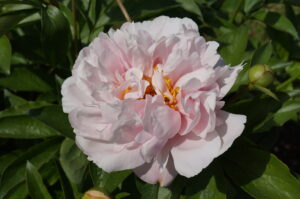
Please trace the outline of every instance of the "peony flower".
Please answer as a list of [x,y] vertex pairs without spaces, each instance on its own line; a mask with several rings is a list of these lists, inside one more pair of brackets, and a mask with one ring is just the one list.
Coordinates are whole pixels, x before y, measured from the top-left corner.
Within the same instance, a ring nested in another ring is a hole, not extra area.
[[186,18],[181,19],[162,16],[150,21],[145,21],[141,23],[126,23],[119,29],[115,30],[111,29],[108,34],[102,33],[87,47],[80,52],[72,71],[72,75],[62,85],[62,102],[64,112],[68,113],[70,122],[76,135],[76,142],[79,148],[87,155],[88,159],[107,172],[131,169],[143,180],[149,183],[155,183],[159,182],[161,186],[167,186],[177,174],[188,177],[195,176],[210,164],[217,157],[226,151],[243,131],[246,120],[245,116],[233,114],[221,110],[224,104],[222,99],[232,86],[242,66],[230,67],[225,65],[217,51],[218,43],[205,40],[199,33],[197,25],[190,19]]

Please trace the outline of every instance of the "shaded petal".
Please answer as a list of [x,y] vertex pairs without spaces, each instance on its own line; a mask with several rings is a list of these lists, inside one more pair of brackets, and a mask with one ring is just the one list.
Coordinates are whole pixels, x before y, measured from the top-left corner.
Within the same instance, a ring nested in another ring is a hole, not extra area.
[[98,166],[107,172],[117,171],[136,168],[144,163],[144,161],[140,153],[139,147],[131,148],[130,149],[126,148],[126,145],[123,145],[98,141],[97,140],[87,139],[80,136],[76,136],[76,143],[79,148],[88,156],[88,159],[92,161]]
[[219,151],[221,146],[221,140],[217,133],[212,132],[204,139],[198,137],[193,134],[189,134],[180,138],[176,137],[179,140],[175,140],[175,146],[172,148],[171,153],[173,157],[174,161],[175,168],[178,173],[186,177],[191,177],[196,175],[202,171],[202,169],[206,168],[213,160],[213,159],[219,155]]
[[160,183],[160,186],[165,186],[169,185],[176,176],[177,174],[176,169],[175,171],[173,160],[171,156],[170,155],[166,158],[165,162],[161,162],[161,161],[156,159],[149,163],[144,164],[139,167],[138,167],[133,170],[136,175],[146,182],[152,184]]
[[246,116],[242,115],[234,114],[223,111],[219,111],[217,115],[218,119],[222,121],[223,123],[222,125],[218,126],[217,126],[216,130],[220,137],[221,137],[222,143],[221,150],[220,148],[219,154],[223,153],[231,146],[235,139],[241,135],[244,129],[246,120]]
[[221,99],[222,98],[227,94],[233,85],[237,77],[239,72],[241,71],[243,67],[240,65],[233,67],[226,66],[222,67],[217,67],[216,69],[216,73],[222,73],[222,75],[220,75],[217,81],[220,87],[220,92],[218,97]]

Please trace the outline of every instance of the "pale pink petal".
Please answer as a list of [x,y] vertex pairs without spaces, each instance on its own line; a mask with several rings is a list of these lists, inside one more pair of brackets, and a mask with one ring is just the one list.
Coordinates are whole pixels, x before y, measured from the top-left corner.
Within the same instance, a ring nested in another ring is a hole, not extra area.
[[220,87],[220,89],[219,98],[223,98],[229,91],[233,85],[237,77],[238,73],[242,70],[242,66],[240,64],[239,66],[231,67],[228,66],[218,67],[219,69],[217,70],[224,71],[224,70],[226,71],[221,73],[224,73],[219,77],[217,81]]
[[[158,159],[156,159],[149,163],[146,163],[138,167],[133,170],[135,174],[141,178],[143,180],[148,183],[153,184],[159,183],[161,187],[162,186],[166,186],[170,184],[175,177],[176,177],[177,173],[174,167],[174,163],[172,158],[169,154],[166,158],[165,156],[160,154]],[[161,159],[162,157],[160,156],[163,156],[163,160]]]
[[217,133],[211,132],[205,139],[198,137],[193,134],[189,134],[180,138],[174,141],[176,144],[171,150],[175,166],[176,171],[180,174],[186,177],[191,177],[196,175],[202,171],[202,169],[206,168],[213,160],[213,159],[219,155],[219,151],[222,143],[220,138]]
[[234,114],[223,111],[219,111],[217,115],[218,119],[223,122],[223,124],[219,126],[216,127],[216,130],[220,137],[221,137],[222,143],[221,150],[220,148],[219,154],[221,154],[225,152],[232,144],[235,139],[241,135],[244,129],[246,120],[246,116],[242,115]]
[[131,149],[126,148],[126,145],[123,145],[105,142],[89,139],[84,138],[80,136],[76,136],[76,143],[79,148],[88,156],[88,159],[92,161],[101,168],[107,172],[117,171],[136,168],[144,163],[142,156],[140,155],[140,151],[139,147]]
[[91,101],[89,97],[86,94],[87,92],[79,88],[77,85],[76,79],[73,77],[69,77],[63,83],[61,92],[63,97],[62,96],[63,110],[66,113],[70,113],[71,111],[84,103],[87,103]]

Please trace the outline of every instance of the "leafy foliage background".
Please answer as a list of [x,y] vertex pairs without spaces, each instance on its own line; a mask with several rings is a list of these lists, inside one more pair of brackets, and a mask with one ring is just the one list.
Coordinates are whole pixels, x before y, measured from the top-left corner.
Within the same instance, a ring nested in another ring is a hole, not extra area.
[[[123,0],[124,4],[134,21],[146,20],[161,15],[176,17],[191,17],[199,26],[200,33],[208,40],[217,40],[221,45],[219,51],[227,63],[234,65],[244,61],[245,66],[231,92],[225,99],[227,103],[225,109],[235,113],[245,114],[248,118],[245,131],[230,150],[216,160],[206,169],[197,176],[189,179],[180,176],[168,187],[164,188],[142,182],[129,171],[106,173],[87,160],[74,143],[74,136],[66,115],[62,112],[60,88],[64,79],[71,75],[70,70],[80,49],[88,44],[102,31],[107,31],[110,27],[117,28],[125,21],[114,0],[0,0],[0,138],[0,199],[22,199],[26,198],[41,199],[59,198],[72,199],[81,198],[84,192],[93,187],[105,192],[112,198],[175,199],[293,199],[300,198],[299,169],[299,146],[300,76],[300,2],[296,0],[137,0]],[[272,69],[275,80],[268,88],[249,89],[248,72],[254,64],[266,64]],[[289,168],[269,151],[274,151],[279,154],[289,153],[288,148],[278,148],[278,143],[291,131],[297,132],[287,139],[295,144],[287,143],[291,150]]]

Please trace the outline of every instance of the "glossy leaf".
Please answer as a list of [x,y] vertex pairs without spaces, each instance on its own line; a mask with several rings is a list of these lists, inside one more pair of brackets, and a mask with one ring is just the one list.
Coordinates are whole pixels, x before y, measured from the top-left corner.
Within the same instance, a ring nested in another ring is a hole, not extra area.
[[13,70],[11,75],[8,77],[0,78],[0,86],[16,91],[27,91],[46,92],[50,91],[53,89],[48,84],[37,75],[26,68],[20,67],[18,67]]
[[46,58],[50,61],[50,63],[53,67],[60,63],[65,63],[61,61],[66,59],[69,45],[70,33],[70,25],[67,19],[61,11],[56,7],[51,5],[42,9],[41,13],[42,19],[42,40]]
[[72,188],[72,186],[64,172],[60,164],[59,163],[58,161],[56,164],[56,167],[59,174],[60,183],[63,191],[64,199],[73,199],[75,198]]
[[69,138],[74,139],[75,135],[71,126],[68,119],[68,115],[66,114],[62,111],[62,107],[57,105],[51,105],[53,106],[46,107],[42,110],[41,114],[39,114],[36,118],[42,121],[46,124],[59,132],[63,135]]
[[12,116],[24,115],[29,114],[32,109],[36,109],[41,108],[47,106],[48,106],[52,105],[46,102],[40,101],[31,101],[29,102],[25,101],[25,102],[19,105],[16,105],[2,111],[0,111],[0,118]]
[[297,115],[300,111],[300,100],[298,99],[291,99],[284,103],[280,109],[274,114],[274,120],[277,124],[281,126],[282,125],[289,120],[297,118]]
[[28,116],[14,116],[16,117],[11,117],[1,118],[0,121],[0,137],[4,138],[25,139],[29,139],[44,138],[49,137],[56,136],[60,135],[57,131],[38,120]]
[[104,171],[100,168],[95,165],[94,163],[90,163],[90,174],[92,178],[94,186],[95,186],[104,190],[109,193],[113,192],[132,172],[130,170],[120,171],[108,173]]
[[272,44],[270,43],[266,43],[257,49],[254,53],[252,57],[251,64],[253,66],[257,64],[268,64],[269,61],[271,57],[272,53]]
[[200,19],[201,20],[203,21],[203,16],[201,11],[199,7],[196,3],[195,0],[176,0],[176,2],[177,2],[186,10],[197,15]]
[[86,169],[88,165],[88,161],[86,156],[80,151],[76,145],[73,140],[66,138],[63,142],[60,149],[60,155],[59,160],[63,169],[66,174],[66,175],[71,182],[72,183],[76,184],[80,184],[82,181]]
[[35,12],[37,11],[34,9],[29,9],[27,10],[22,10],[8,13],[1,15],[0,16],[0,36],[1,36],[6,33],[11,29],[15,27],[18,23],[19,22],[25,18],[29,16]]
[[226,194],[227,190],[228,182],[227,182],[220,164],[218,161],[216,161],[198,175],[188,180],[188,185],[186,188],[186,199],[225,199],[227,198]]
[[25,178],[26,166],[26,161],[28,160],[33,164],[35,165],[37,169],[41,168],[42,166],[51,160],[58,151],[61,139],[55,138],[56,139],[47,140],[39,144],[35,145],[30,148],[25,152],[18,157],[11,165],[10,167],[5,170],[0,186],[0,197],[1,199],[5,196],[11,191],[19,184],[23,182],[24,182]]
[[28,161],[27,160],[26,169],[26,181],[29,193],[32,198],[33,199],[50,199],[52,198],[43,182],[43,180],[36,167]]
[[237,185],[242,187],[244,190],[255,198],[272,199],[296,199],[300,194],[300,184],[296,178],[291,174],[287,166],[285,165],[273,155],[255,148],[249,146],[245,146],[239,145],[239,147],[232,150],[226,155],[226,158],[223,162],[226,172],[230,177]]
[[8,38],[4,35],[0,37],[0,72],[5,74],[9,74],[10,72],[11,57],[12,51],[10,42]]
[[259,20],[263,21],[264,22],[268,25],[278,30],[288,33],[294,37],[295,39],[299,39],[299,37],[296,29],[289,19],[286,17],[275,12],[272,12],[265,10],[262,9],[255,13],[254,17]]
[[244,3],[244,7],[243,9],[246,14],[248,14],[255,9],[260,8],[263,3],[263,1],[261,0],[245,0]]
[[137,189],[138,189],[141,195],[141,199],[149,199],[158,198],[159,185],[157,184],[150,184],[140,181],[142,180],[137,179],[136,182]]
[[243,55],[244,55],[248,40],[248,28],[244,26],[235,29],[233,29],[229,32],[224,34],[221,39],[224,44],[224,46],[220,51],[221,54],[227,63],[231,65],[235,65],[240,64],[243,60]]

